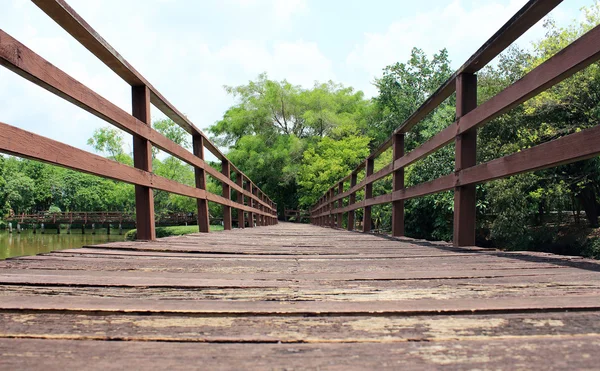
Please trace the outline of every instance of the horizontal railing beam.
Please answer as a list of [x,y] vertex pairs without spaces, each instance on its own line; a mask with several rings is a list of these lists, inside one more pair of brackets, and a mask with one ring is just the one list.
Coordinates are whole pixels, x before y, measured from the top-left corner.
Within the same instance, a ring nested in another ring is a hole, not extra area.
[[[152,104],[186,131],[192,136],[199,135],[205,138],[204,144],[207,149],[220,160],[227,160],[226,156],[209,140],[207,136],[172,104],[150,83],[132,66],[104,39],[74,10],[63,0],[32,0],[37,6],[109,68],[131,86],[147,86],[150,91],[150,99]],[[231,163],[231,171],[245,175],[235,165]]]
[[[241,191],[235,183],[194,155],[166,137],[99,95],[92,90],[73,78],[44,59],[1,30],[0,31],[0,64],[30,81],[40,86],[130,134],[147,140],[160,149],[193,166],[200,169],[205,169],[207,173],[221,181],[225,182],[238,191]],[[244,191],[246,195],[254,198],[258,202],[265,205],[262,201]],[[204,140],[205,146],[208,141]]]
[[[474,73],[480,70],[501,53],[528,30],[561,3],[563,0],[531,0],[523,7],[477,51],[435,92],[405,121],[398,127],[390,137],[369,155],[367,159],[374,159],[391,147],[393,134],[405,133],[409,131],[456,91],[455,79],[462,73]],[[430,143],[434,151],[448,143],[436,139],[437,141]],[[351,175],[359,172],[364,166],[364,161],[350,174],[341,180],[342,182],[350,179]],[[414,154],[424,158],[428,152],[424,149]],[[399,169],[394,165],[394,170]],[[455,140],[453,136],[450,141]]]

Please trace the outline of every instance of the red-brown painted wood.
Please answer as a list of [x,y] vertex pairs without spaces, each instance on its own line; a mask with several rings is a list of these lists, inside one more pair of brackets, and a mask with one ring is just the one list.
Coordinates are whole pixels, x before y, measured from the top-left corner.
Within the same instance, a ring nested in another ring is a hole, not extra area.
[[[199,232],[204,233],[209,233],[210,228],[209,225],[209,220],[208,201],[205,199],[197,199],[198,221]],[[204,161],[204,137],[200,136],[193,136],[193,154]],[[206,176],[205,169],[195,168],[195,179],[196,187],[200,189],[206,190]]]
[[[154,201],[152,188],[138,185],[135,186],[136,216],[137,240],[152,240],[156,239],[155,228]],[[132,115],[139,120],[149,126],[151,125],[150,106],[150,90],[145,86],[134,86],[132,89]],[[152,148],[151,144],[147,139],[136,136],[133,136],[133,153],[134,167],[148,172],[152,172]]]
[[[392,236],[404,236],[404,200],[398,200],[393,202],[392,209]],[[395,134],[393,137],[393,160],[396,160],[400,158],[404,155],[404,134]],[[398,191],[404,188],[404,169],[403,167],[393,172],[393,191]]]
[[[372,221],[371,216],[371,206],[365,206],[363,210],[363,232],[365,233],[370,232],[371,228]],[[374,168],[374,159],[368,159],[366,162],[366,171],[365,175],[367,177],[373,174]],[[365,201],[373,197],[373,187],[372,183],[368,183],[365,187]]]
[[[474,184],[456,186],[454,193],[454,246],[471,246],[475,245],[476,214],[476,190]],[[462,117],[477,107],[477,77],[473,74],[463,73],[457,77],[457,87],[456,116],[460,127]],[[455,159],[455,170],[458,174],[462,170],[476,165],[477,143],[477,129],[474,128],[456,136]]]
[[[348,223],[347,228],[349,231],[353,231],[355,226],[355,214],[354,210],[350,210],[349,212],[348,210]],[[353,192],[349,195],[349,199],[348,206],[352,206],[356,201],[356,194],[357,193]],[[351,189],[356,185],[357,181],[357,174],[352,173],[350,183],[350,189]]]
[[[238,228],[245,228],[245,213],[243,209],[238,208]],[[237,172],[236,177],[236,182],[239,188],[244,189],[243,174]],[[244,199],[245,197],[243,193],[238,191],[237,194],[237,200],[238,204],[242,205],[246,204]]]
[[[223,205],[223,224],[225,230],[232,230],[232,223],[231,206],[227,205]],[[222,172],[224,176],[229,180],[231,175],[230,170],[230,164],[228,160],[222,160]],[[222,196],[230,201],[231,198],[231,186],[227,183],[222,183]]]

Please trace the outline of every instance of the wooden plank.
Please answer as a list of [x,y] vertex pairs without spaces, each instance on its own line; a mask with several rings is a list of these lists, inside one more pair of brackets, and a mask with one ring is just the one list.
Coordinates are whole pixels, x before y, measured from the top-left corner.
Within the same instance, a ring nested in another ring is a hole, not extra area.
[[[366,369],[391,370],[400,368],[413,369],[529,369],[533,367],[543,369],[595,369],[600,359],[597,349],[600,345],[600,338],[594,334],[568,337],[500,339],[487,341],[413,342],[391,343],[314,344],[224,343],[197,343],[154,341],[137,342],[117,341],[85,341],[58,339],[50,341],[41,339],[0,339],[0,351],[3,355],[3,364],[8,369],[54,370],[77,369],[103,370],[132,369],[174,369],[192,365],[200,365],[206,369],[235,369],[240,368],[256,370],[267,369]],[[564,349],[577,349],[577,354],[567,354]]]
[[[34,3],[87,49],[125,81],[132,86],[138,86],[143,85],[148,87],[150,91],[152,104],[193,136],[201,136],[207,139],[206,135],[199,129],[184,115],[180,112],[167,100],[106,41],[80,16],[63,0],[33,0]],[[219,149],[207,140],[207,148],[218,158],[222,160],[226,158]]]
[[[369,155],[368,159],[374,159],[380,155],[392,146],[392,138],[394,134],[407,133],[418,123],[455,92],[456,88],[456,78],[463,73],[475,73],[484,67],[540,20],[562,2],[562,0],[530,0],[474,54],[435,92],[406,120],[400,125],[388,139]],[[418,155],[422,157],[436,149],[446,144],[453,139],[454,133],[449,129],[444,132],[444,137],[452,132],[452,138],[447,142],[443,144],[443,137],[437,137],[429,144],[432,148],[414,153],[415,158]],[[354,174],[364,167],[364,162],[352,172]],[[401,167],[394,165],[394,169]],[[348,177],[341,180],[345,181]]]
[[[205,169],[208,173],[226,182],[236,190],[237,186],[233,181],[225,179],[220,172],[206,165],[202,160],[153,129],[142,121],[135,118],[68,75],[45,60],[8,35],[0,29],[0,64],[30,81],[42,87],[132,135],[137,138],[149,141],[158,148],[197,168]],[[208,148],[210,142],[206,139],[204,145]]]
[[[238,208],[238,228],[245,228],[245,215],[244,210]],[[244,189],[244,180],[243,182],[244,177],[242,173],[237,173],[236,180],[237,185],[240,189]],[[237,191],[237,203],[243,205],[245,205],[245,197],[243,192]]]
[[[355,215],[354,210],[349,210],[347,211],[348,215],[348,228],[346,228],[350,231],[353,231],[355,226]],[[357,193],[353,192],[349,195],[349,201],[348,206],[351,208],[356,201],[356,194]],[[357,183],[357,174],[353,173],[351,174],[350,189],[352,189]]]
[[[371,219],[371,206],[365,203],[363,210],[363,233],[370,233],[372,220]],[[365,185],[364,201],[368,201],[373,197],[373,186],[371,182]],[[367,177],[373,174],[374,168],[374,159],[368,159],[366,165],[365,176]]]
[[133,167],[128,166],[76,148],[0,122],[0,151],[6,153],[17,156],[44,162],[63,167],[132,184],[158,189],[190,197],[202,199],[206,198],[206,193],[202,190],[196,189]]
[[[404,200],[393,201],[392,210],[392,236],[404,236]],[[393,161],[394,161],[404,156],[404,134],[395,134],[393,137]],[[393,183],[392,192],[399,191],[404,189],[404,168],[400,168],[394,171],[393,176]]]
[[396,301],[299,301],[295,302],[283,301],[232,301],[222,302],[218,300],[178,300],[174,301],[134,299],[118,299],[91,297],[73,297],[67,301],[60,297],[50,296],[29,297],[5,295],[0,303],[0,311],[59,311],[75,313],[95,312],[99,314],[124,313],[171,314],[267,315],[289,316],[312,315],[328,316],[339,315],[385,316],[392,315],[446,315],[531,312],[566,311],[600,311],[598,296],[568,295],[557,297],[548,296],[539,298],[531,297],[439,300],[435,299],[406,300]]
[[460,184],[472,184],[481,183],[522,173],[561,165],[595,157],[600,155],[600,125],[592,128],[568,135],[521,151],[514,154],[490,161],[461,171],[459,177]]
[[[197,199],[197,213],[199,232],[204,233],[209,233],[210,229],[208,203],[207,198],[202,199]],[[194,167],[195,175],[195,182],[196,188],[206,191],[206,173],[204,168]],[[204,137],[200,136],[193,136],[193,152],[199,159],[204,160]]]
[[[454,194],[453,242],[455,246],[474,246],[476,233],[476,190],[474,184],[455,186]],[[459,128],[462,124],[461,118],[477,107],[477,76],[470,73],[463,73],[458,76],[456,82],[457,90],[456,115]],[[455,143],[455,173],[476,165],[477,147],[477,129],[471,129],[456,136]]]
[[[232,230],[232,218],[231,211],[232,207],[229,205],[223,205],[223,220],[224,230]],[[223,174],[229,181],[231,176],[230,163],[228,160],[223,160],[221,164]],[[231,202],[231,186],[227,183],[222,183],[222,196]]]
[[0,314],[0,338],[85,340],[170,341],[195,342],[297,343],[301,342],[322,343],[371,343],[419,341],[457,341],[482,340],[491,341],[510,338],[528,339],[600,334],[600,314],[591,312],[559,313],[531,313],[468,315],[442,317],[436,316],[391,317],[357,316],[286,318],[275,316],[242,316],[228,317],[176,315],[172,316],[158,315],[147,316],[120,314],[103,316],[37,312],[26,314],[5,312]]
[[504,113],[543,91],[555,85],[600,59],[600,25],[585,34],[523,77],[523,78],[507,88],[463,117],[458,128],[459,134],[480,126]]
[[[135,190],[136,224],[136,239],[141,240],[152,240],[156,239],[155,226],[154,199],[153,188],[136,185]],[[150,101],[150,94],[149,89],[145,86],[134,86],[132,89],[132,115],[142,122],[151,127]],[[133,155],[134,167],[152,173],[152,148],[151,144],[147,139],[133,136]]]
[[190,153],[158,132],[102,97],[48,62],[0,29],[0,64],[30,81],[102,119],[134,136],[145,139],[151,142],[157,147],[195,167],[204,168],[205,164]]

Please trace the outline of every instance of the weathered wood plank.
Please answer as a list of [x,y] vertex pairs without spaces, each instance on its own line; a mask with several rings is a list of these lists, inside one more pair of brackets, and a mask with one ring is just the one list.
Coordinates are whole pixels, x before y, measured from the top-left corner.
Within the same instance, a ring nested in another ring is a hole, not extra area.
[[[110,358],[121,369],[129,357],[138,357],[136,347],[147,345],[195,345],[194,353],[187,356],[210,368],[202,359],[224,345],[239,347],[236,359],[227,358],[217,363],[225,367],[250,366],[260,361],[273,367],[279,358],[288,367],[295,363],[288,353],[277,359],[282,350],[269,350],[268,346],[313,346],[300,352],[317,352],[324,357],[309,362],[316,367],[335,363],[347,368],[338,351],[366,357],[363,363],[352,362],[352,367],[375,367],[401,361],[404,368],[412,360],[422,366],[490,367],[498,360],[518,366],[511,357],[539,342],[539,349],[575,347],[584,359],[600,334],[600,264],[587,259],[530,252],[506,252],[472,247],[456,248],[448,244],[378,236],[286,222],[275,226],[168,238],[150,242],[123,242],[0,261],[0,355],[4,364],[26,367],[29,357],[44,357],[47,351],[56,353],[72,342],[82,346],[55,367],[77,366],[77,357],[94,357],[93,366],[103,365],[101,353],[108,352],[123,354],[123,359]],[[153,367],[175,367],[187,355],[181,354],[171,362],[162,356]],[[565,355],[555,352],[545,358],[555,357],[549,364],[559,364]],[[40,342],[34,353],[21,347]],[[255,358],[252,352],[268,358]],[[469,356],[457,356],[462,350]],[[187,352],[178,348],[171,352]]]
[[547,370],[574,369],[595,369],[600,361],[600,356],[597,350],[600,345],[600,337],[593,335],[572,336],[544,338],[502,339],[487,341],[469,341],[425,342],[411,342],[379,344],[360,343],[356,344],[210,344],[159,342],[94,341],[19,339],[0,339],[0,352],[3,364],[8,369],[55,370],[73,369],[120,370],[125,368],[177,370],[182,369],[238,369],[240,365],[249,370],[280,369],[326,369],[330,370],[387,369],[391,370],[404,369],[526,369],[537,368]]

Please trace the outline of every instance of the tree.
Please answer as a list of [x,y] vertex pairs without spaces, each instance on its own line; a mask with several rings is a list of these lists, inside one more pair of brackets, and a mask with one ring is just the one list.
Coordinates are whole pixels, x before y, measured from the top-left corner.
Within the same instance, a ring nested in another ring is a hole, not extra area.
[[93,147],[98,152],[106,154],[111,159],[131,166],[133,165],[133,161],[131,157],[125,153],[123,149],[124,145],[123,132],[113,127],[107,126],[95,130],[92,137],[88,139],[87,144]]
[[[382,143],[407,119],[452,75],[448,54],[445,48],[429,59],[422,49],[412,48],[410,59],[405,63],[397,63],[384,68],[382,77],[375,80],[375,84],[379,90],[379,94],[375,99],[377,106],[377,117],[369,131],[369,135],[374,139],[373,143],[375,147]],[[406,145],[409,149],[416,143],[422,143],[420,136],[420,124],[408,134]],[[453,101],[446,103],[452,105]]]
[[34,198],[35,184],[32,179],[23,174],[15,174],[8,179],[5,186],[6,202],[13,211],[17,214],[28,212],[34,204]]
[[326,137],[304,152],[301,169],[298,178],[298,184],[300,187],[300,196],[299,203],[302,208],[310,208],[323,194],[329,188],[337,181],[343,178],[367,157],[369,153],[369,146],[370,138],[363,136],[353,136],[337,140]]
[[[294,208],[298,207],[299,172],[307,163],[303,161],[303,153],[308,148],[317,146],[320,140],[327,138],[343,141],[347,138],[353,138],[363,136],[367,129],[369,117],[372,113],[372,103],[364,98],[363,93],[333,82],[317,83],[309,89],[294,85],[284,80],[280,82],[269,80],[266,74],[260,74],[256,81],[252,81],[245,85],[234,87],[226,87],[227,92],[239,99],[239,103],[228,109],[223,118],[208,129],[216,142],[229,148],[228,157],[281,207]],[[343,158],[342,161],[349,162],[357,156],[350,151],[343,151],[340,155],[351,155],[350,159]]]

